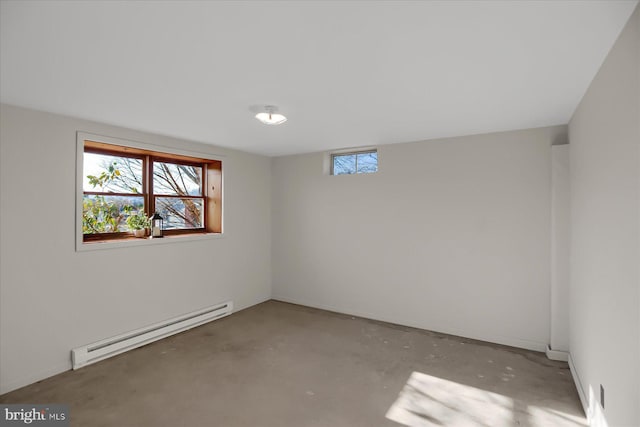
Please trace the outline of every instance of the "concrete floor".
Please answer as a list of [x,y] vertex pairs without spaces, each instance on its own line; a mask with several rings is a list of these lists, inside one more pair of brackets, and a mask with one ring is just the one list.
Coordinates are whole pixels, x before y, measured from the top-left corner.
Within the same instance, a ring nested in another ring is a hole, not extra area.
[[202,426],[367,426],[580,426],[586,423],[567,363],[549,361],[543,354],[404,327],[273,301],[269,301],[225,318],[79,370],[64,373],[1,396],[0,403],[65,403],[70,405],[71,426],[151,426],[155,427]]

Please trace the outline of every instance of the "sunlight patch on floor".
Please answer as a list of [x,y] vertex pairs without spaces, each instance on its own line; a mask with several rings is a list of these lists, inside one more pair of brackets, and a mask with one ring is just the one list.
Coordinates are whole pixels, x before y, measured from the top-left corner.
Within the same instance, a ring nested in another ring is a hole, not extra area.
[[519,400],[488,391],[417,372],[413,372],[395,402],[387,412],[386,417],[391,420],[410,427],[457,426],[484,426],[489,427],[521,425],[530,427],[563,426],[576,427],[585,425],[580,418],[549,408],[530,406]]

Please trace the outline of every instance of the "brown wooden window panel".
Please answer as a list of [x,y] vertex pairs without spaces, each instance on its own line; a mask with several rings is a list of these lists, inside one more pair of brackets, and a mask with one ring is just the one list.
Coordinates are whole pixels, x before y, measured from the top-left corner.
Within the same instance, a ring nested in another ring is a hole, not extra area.
[[130,239],[132,234],[126,223],[126,217],[142,209],[150,217],[156,210],[164,219],[165,235],[222,233],[222,161],[171,154],[85,140],[84,145],[83,178],[83,242]]

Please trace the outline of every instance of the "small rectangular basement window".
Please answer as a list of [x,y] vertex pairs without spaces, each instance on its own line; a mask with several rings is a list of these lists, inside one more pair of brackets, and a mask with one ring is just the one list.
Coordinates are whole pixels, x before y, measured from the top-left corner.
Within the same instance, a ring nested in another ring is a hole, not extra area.
[[357,174],[374,173],[378,171],[378,159],[377,150],[368,150],[366,151],[361,151],[345,153],[340,153],[332,154],[331,159],[331,174],[334,175]]

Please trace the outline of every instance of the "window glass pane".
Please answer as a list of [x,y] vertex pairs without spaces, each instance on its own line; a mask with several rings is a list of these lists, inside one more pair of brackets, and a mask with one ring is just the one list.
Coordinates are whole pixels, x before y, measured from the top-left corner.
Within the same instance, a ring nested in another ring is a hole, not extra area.
[[109,192],[122,193],[142,193],[142,159],[123,157],[92,153],[85,152],[83,159],[83,187],[84,191]]
[[144,210],[144,200],[142,196],[115,196],[85,195],[83,199],[83,234],[122,232],[129,231],[126,221],[128,216],[134,214],[139,210]]
[[202,228],[204,223],[204,218],[203,199],[180,198],[170,197],[156,197],[156,211],[163,217],[165,229],[179,229]]
[[202,179],[202,167],[160,162],[154,162],[153,167],[154,174],[153,181],[154,186],[153,190],[155,194],[174,195],[185,195],[198,196],[202,195],[201,187]]
[[333,156],[333,174],[336,175],[348,174],[352,174],[356,173],[356,155],[352,154],[350,155],[337,155]]
[[370,173],[377,172],[377,152],[370,152],[368,153],[363,153],[357,154],[357,173]]

